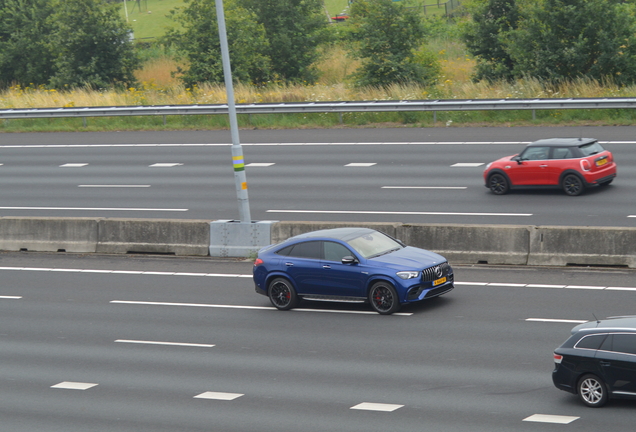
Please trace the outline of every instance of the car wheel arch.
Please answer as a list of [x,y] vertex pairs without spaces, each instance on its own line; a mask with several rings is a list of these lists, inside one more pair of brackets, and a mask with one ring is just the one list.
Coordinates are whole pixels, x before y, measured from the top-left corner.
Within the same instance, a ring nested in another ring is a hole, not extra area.
[[[366,289],[365,290],[366,296],[368,296],[373,285],[379,282],[382,282],[387,283],[394,287],[399,297],[400,294],[396,287],[397,287],[397,284],[389,277],[381,275],[370,277],[367,281]],[[400,299],[400,302],[402,302],[402,299]]]
[[491,175],[497,174],[502,175],[508,182],[510,188],[511,188],[515,185],[511,182],[510,178],[505,171],[499,168],[495,168],[491,170],[490,170],[487,175],[486,177],[487,181],[490,180]]
[[270,284],[271,284],[272,280],[276,279],[277,278],[281,278],[287,280],[297,292],[297,287],[294,281],[288,275],[284,273],[280,273],[276,272],[277,273],[272,273],[268,274],[265,280],[265,293],[268,294]]

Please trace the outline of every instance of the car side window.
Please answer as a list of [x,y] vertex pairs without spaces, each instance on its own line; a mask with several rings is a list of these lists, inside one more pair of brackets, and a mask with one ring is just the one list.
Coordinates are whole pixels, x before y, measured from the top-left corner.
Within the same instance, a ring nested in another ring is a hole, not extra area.
[[558,148],[558,147],[553,149],[552,158],[553,159],[569,159],[574,157],[570,148],[566,147]]
[[290,246],[289,246],[282,249],[277,252],[275,252],[279,255],[285,256],[289,256],[292,249],[293,249],[294,245]]
[[550,147],[527,147],[521,156],[521,160],[544,160],[548,159]]
[[617,352],[628,354],[636,354],[636,334],[613,334],[613,344],[612,351]]
[[322,250],[320,241],[309,241],[305,242],[295,244],[290,252],[288,256],[303,258],[316,259],[320,259]]
[[585,349],[598,350],[607,336],[607,334],[601,334],[597,335],[591,335],[585,336],[575,344],[574,348],[581,349]]
[[346,256],[353,256],[353,253],[349,249],[344,246],[340,244],[335,242],[326,241],[323,242],[324,254],[324,259],[330,261],[342,261],[342,258]]

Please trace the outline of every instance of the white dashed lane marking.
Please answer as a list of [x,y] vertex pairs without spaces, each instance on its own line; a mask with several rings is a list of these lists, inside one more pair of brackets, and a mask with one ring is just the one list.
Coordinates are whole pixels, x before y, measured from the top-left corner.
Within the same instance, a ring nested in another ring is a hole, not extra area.
[[456,163],[452,165],[450,166],[452,167],[478,167],[484,165],[484,163]]
[[236,399],[240,397],[244,396],[244,394],[232,393],[216,392],[212,392],[208,391],[193,397],[196,398],[205,399],[220,400],[224,400],[228,401]]
[[0,299],[22,299],[22,297],[20,296],[0,296]]
[[345,167],[370,167],[376,165],[376,163],[348,163],[350,164],[346,164]]
[[78,390],[86,390],[99,385],[94,383],[72,382],[65,381],[55,385],[51,386],[51,388],[67,389]]
[[391,404],[377,403],[364,402],[349,408],[355,410],[379,411],[387,412],[391,412],[403,407],[404,405]]
[[250,163],[245,165],[247,167],[269,167],[275,165],[275,163]]
[[569,424],[581,417],[566,416],[558,415],[554,415],[536,414],[523,419],[523,421],[530,422],[550,423],[559,424]]
[[135,340],[119,339],[114,341],[116,343],[141,344],[155,345],[174,346],[197,347],[210,348],[216,345],[210,344],[184,343],[174,342],[149,341],[139,340]]
[[76,168],[83,167],[88,165],[88,163],[68,163],[61,165],[58,167],[67,168]]
[[182,166],[184,164],[180,163],[156,163],[148,166],[150,167],[161,168],[165,168],[178,166]]

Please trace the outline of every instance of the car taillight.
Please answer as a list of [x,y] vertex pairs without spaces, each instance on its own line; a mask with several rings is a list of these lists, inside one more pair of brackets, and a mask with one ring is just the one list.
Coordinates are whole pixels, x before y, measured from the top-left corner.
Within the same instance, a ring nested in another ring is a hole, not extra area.
[[581,168],[585,171],[589,171],[591,168],[591,166],[588,160],[586,159],[582,159],[580,162]]
[[563,358],[563,356],[555,353],[553,356],[556,364],[560,364],[562,362]]
[[264,263],[262,259],[258,258],[257,258],[254,263],[254,266],[258,266]]

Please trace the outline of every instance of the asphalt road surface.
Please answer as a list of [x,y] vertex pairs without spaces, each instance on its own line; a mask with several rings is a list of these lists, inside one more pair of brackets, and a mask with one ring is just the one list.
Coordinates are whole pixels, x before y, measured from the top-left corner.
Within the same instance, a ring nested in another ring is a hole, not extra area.
[[[636,225],[636,127],[522,127],[518,128],[420,128],[300,130],[242,130],[240,134],[245,159],[252,220],[261,220],[492,224],[630,227]],[[194,219],[239,219],[231,155],[229,131],[181,131],[177,132],[151,132],[0,134],[0,216],[128,217]],[[494,196],[484,186],[482,175],[485,165],[492,160],[517,153],[529,142],[543,137],[580,136],[597,138],[614,153],[618,166],[618,177],[610,187],[590,191],[580,197],[568,197],[561,191],[521,191],[502,196]]]
[[501,432],[518,431],[625,431],[632,430],[636,401],[612,401],[602,409],[585,408],[574,396],[556,389],[551,382],[552,350],[565,340],[576,323],[599,317],[634,314],[635,270],[576,268],[555,269],[476,266],[455,266],[457,288],[441,298],[401,309],[400,315],[382,316],[371,313],[368,306],[305,302],[296,310],[283,312],[272,309],[267,299],[253,292],[250,262],[201,258],[13,253],[1,253],[0,262],[0,430],[12,432],[157,432],[234,431],[238,432],[387,431]]

